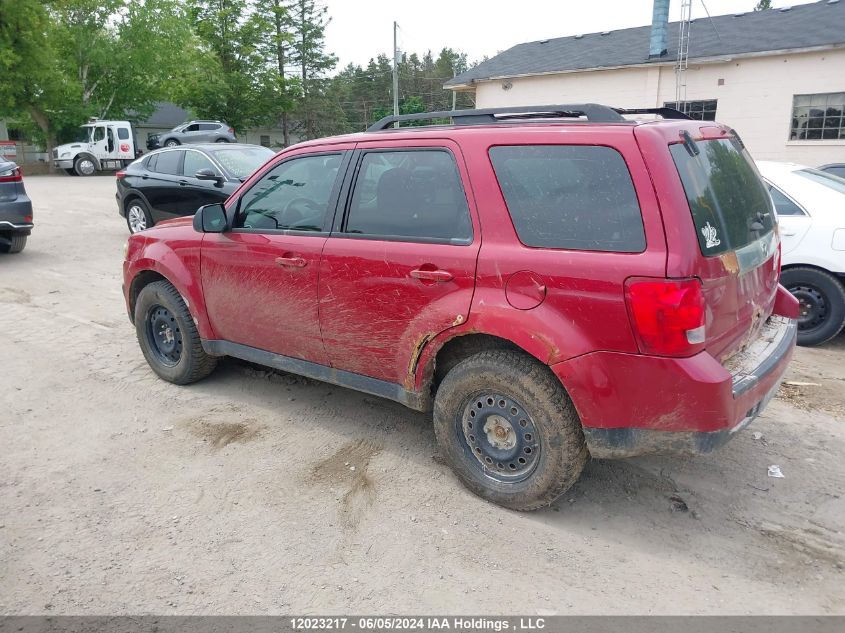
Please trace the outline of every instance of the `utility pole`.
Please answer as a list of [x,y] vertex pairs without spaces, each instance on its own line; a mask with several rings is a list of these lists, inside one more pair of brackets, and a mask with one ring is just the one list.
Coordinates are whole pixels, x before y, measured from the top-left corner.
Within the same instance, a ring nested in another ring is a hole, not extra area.
[[[395,20],[393,23],[393,103],[393,109],[394,115],[399,116],[398,85],[398,60],[399,52],[397,42],[397,33],[398,25]],[[398,121],[394,123],[394,127],[398,128],[399,126]]]

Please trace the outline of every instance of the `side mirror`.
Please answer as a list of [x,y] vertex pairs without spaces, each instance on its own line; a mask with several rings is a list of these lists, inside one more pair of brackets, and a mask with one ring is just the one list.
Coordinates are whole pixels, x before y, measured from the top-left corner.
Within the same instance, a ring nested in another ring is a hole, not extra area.
[[225,209],[222,203],[215,203],[200,207],[195,214],[193,220],[193,227],[197,232],[208,233],[223,233],[227,228],[227,218]]
[[212,169],[208,168],[203,168],[196,172],[194,177],[199,180],[211,181],[215,181],[216,186],[221,187],[224,181],[223,177],[215,173]]

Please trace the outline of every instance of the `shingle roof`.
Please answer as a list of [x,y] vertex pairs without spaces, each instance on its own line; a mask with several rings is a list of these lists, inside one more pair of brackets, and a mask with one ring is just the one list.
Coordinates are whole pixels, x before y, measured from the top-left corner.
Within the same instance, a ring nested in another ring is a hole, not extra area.
[[156,102],[155,109],[148,119],[142,122],[142,126],[155,127],[166,127],[171,128],[189,120],[192,118],[189,112],[170,102]]
[[[822,46],[845,45],[845,1],[821,0],[815,3],[795,6],[788,10],[774,9],[748,13],[700,18],[693,21],[689,43],[689,60],[703,58]],[[597,33],[519,44],[505,51],[446,82],[445,87],[465,85],[478,80],[580,70],[607,68],[674,61],[677,55],[678,35],[678,22],[670,22],[668,30],[667,55],[650,60],[648,56],[651,25],[613,31],[604,35]]]

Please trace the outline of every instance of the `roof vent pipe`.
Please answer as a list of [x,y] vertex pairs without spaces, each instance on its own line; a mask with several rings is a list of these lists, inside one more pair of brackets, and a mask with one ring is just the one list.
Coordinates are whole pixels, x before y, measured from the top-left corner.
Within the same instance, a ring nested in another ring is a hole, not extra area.
[[667,55],[667,37],[670,0],[654,0],[653,7],[653,17],[651,31],[649,54],[649,58],[655,58]]

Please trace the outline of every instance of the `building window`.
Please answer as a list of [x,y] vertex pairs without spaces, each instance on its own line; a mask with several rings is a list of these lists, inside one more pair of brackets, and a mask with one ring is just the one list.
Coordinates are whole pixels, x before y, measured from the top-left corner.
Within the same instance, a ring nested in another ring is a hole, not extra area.
[[665,107],[673,108],[685,113],[693,119],[698,120],[715,121],[716,117],[717,100],[711,100],[686,101],[678,102],[668,102],[664,103]]
[[824,140],[845,139],[845,92],[805,95],[794,95],[793,102],[790,135],[790,140]]
[[270,136],[268,135],[260,135],[260,145],[261,145],[265,147],[269,147],[271,142],[270,140]]

